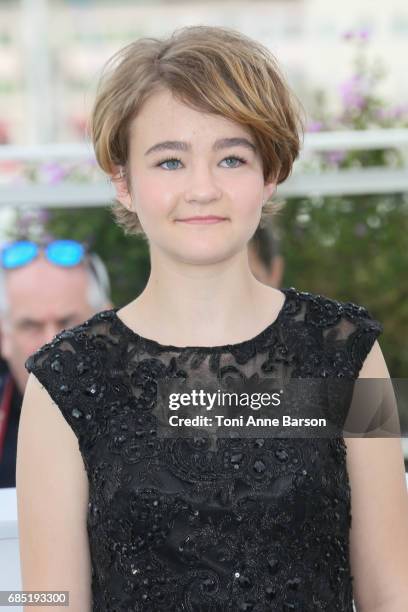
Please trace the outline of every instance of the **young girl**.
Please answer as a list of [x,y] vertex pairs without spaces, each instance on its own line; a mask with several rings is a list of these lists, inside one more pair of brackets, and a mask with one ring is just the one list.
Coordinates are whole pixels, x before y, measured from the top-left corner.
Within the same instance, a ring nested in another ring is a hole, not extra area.
[[126,306],[104,311],[58,336],[30,357],[25,365],[31,374],[24,398],[19,435],[17,480],[23,588],[27,590],[68,590],[71,610],[173,612],[353,611],[353,597],[358,611],[405,612],[408,608],[408,504],[400,439],[321,438],[219,437],[214,450],[204,430],[191,437],[160,437],[154,408],[160,381],[172,378],[222,381],[227,372],[245,380],[268,373],[280,379],[390,377],[378,343],[381,326],[364,307],[289,288],[281,291],[259,283],[249,271],[247,245],[269,207],[277,185],[287,178],[300,149],[300,109],[267,49],[241,34],[226,28],[198,26],[183,28],[164,41],[146,37],[118,52],[102,77],[92,117],[92,136],[98,163],[113,180],[117,197],[115,215],[128,233],[144,232],[150,249],[151,274],[144,292]]

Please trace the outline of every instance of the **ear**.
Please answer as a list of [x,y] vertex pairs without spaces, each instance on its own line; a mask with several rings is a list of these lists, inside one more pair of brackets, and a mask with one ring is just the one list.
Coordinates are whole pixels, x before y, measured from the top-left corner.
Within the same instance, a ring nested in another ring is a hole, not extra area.
[[131,196],[128,189],[127,178],[123,166],[116,166],[114,169],[114,174],[111,175],[111,181],[113,185],[115,190],[116,198],[119,202],[129,210],[133,209],[132,208],[132,203]]
[[264,187],[263,200],[266,201],[270,199],[276,190],[276,188],[277,184],[276,181],[272,182],[265,183]]

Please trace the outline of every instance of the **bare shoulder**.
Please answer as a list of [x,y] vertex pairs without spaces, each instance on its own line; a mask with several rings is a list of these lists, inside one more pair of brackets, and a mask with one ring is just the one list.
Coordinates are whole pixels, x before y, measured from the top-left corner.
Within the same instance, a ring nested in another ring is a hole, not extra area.
[[[352,522],[350,536],[350,547],[351,567],[354,578],[354,597],[359,609],[399,610],[408,609],[408,589],[406,581],[408,570],[408,495],[406,486],[404,461],[400,437],[353,437],[345,439],[347,450],[347,462],[351,492],[351,506]],[[376,340],[365,360],[359,378],[378,379],[384,383],[380,386],[387,390],[392,389],[387,366],[380,346]],[[395,412],[390,418],[398,419],[397,409],[395,403]]]
[[69,590],[73,609],[89,610],[90,584],[90,564],[86,522],[88,498],[88,481],[77,438],[55,403],[33,373],[30,373],[22,403],[18,439],[16,477],[21,566],[23,590]]

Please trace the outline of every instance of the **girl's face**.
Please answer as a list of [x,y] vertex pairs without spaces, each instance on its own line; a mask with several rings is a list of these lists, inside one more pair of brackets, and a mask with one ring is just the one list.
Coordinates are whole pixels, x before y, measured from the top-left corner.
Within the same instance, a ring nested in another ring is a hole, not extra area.
[[[114,182],[118,200],[130,210],[136,212],[152,249],[156,248],[179,261],[195,264],[215,263],[243,250],[259,224],[263,201],[271,196],[277,183],[264,184],[262,162],[250,131],[223,117],[196,111],[176,100],[168,90],[161,90],[147,100],[130,126],[128,177],[131,189],[128,193],[125,178]],[[215,216],[221,219],[215,222],[187,222],[186,218]]]

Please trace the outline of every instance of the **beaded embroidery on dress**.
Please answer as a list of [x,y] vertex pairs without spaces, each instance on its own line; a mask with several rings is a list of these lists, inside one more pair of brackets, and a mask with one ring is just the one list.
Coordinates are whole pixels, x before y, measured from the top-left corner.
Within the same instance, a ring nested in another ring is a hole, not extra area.
[[62,332],[27,359],[26,367],[44,385],[76,436],[90,485],[87,523],[92,569],[92,612],[226,612],[311,611],[352,612],[352,579],[349,560],[349,532],[352,516],[345,443],[343,437],[307,439],[257,438],[219,439],[216,451],[210,451],[207,437],[169,439],[157,438],[153,411],[157,381],[163,376],[235,372],[248,376],[261,371],[298,378],[342,377],[356,380],[365,358],[383,328],[364,307],[289,288],[283,290],[286,299],[277,319],[254,338],[235,344],[216,347],[171,347],[137,335],[116,314],[117,308],[100,312],[82,324]]

